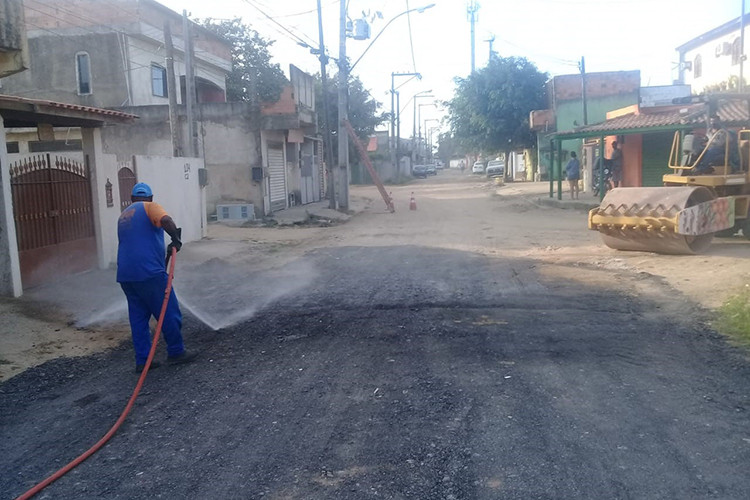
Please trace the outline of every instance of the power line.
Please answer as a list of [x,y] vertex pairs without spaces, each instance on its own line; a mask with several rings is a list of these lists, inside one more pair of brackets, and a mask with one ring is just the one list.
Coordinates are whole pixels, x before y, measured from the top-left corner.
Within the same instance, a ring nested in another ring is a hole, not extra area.
[[298,43],[304,46],[315,47],[317,43],[309,36],[302,34],[309,39],[306,41],[286,27],[277,21],[263,10],[263,9],[254,3],[250,0],[242,0],[247,4],[255,9],[262,14],[262,15],[280,28],[286,33],[294,40]]
[[413,68],[413,72],[417,73],[416,67],[414,51],[413,37],[412,35],[411,18],[410,13],[409,0],[406,0],[407,18],[408,24],[409,36]]

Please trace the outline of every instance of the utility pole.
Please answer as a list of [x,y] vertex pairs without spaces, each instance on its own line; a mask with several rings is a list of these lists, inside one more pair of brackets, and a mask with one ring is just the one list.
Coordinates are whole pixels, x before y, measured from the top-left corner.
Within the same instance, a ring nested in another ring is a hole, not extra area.
[[491,61],[493,57],[494,53],[493,48],[493,44],[495,40],[495,35],[492,35],[489,39],[485,40],[489,45],[489,54],[488,61]]
[[396,173],[398,177],[400,174],[400,111],[400,93],[396,90],[396,134],[395,138],[396,144],[395,143],[396,163]]
[[744,62],[745,58],[744,49],[745,13],[745,0],[741,0],[741,5],[740,28],[740,50],[739,71],[739,75],[738,92],[743,94],[744,88]]
[[475,69],[475,24],[479,18],[476,14],[480,6],[476,0],[471,0],[467,8],[467,12],[470,18],[471,30],[471,73],[474,73]]
[[195,83],[194,76],[193,43],[191,25],[187,15],[187,11],[183,9],[183,29],[186,75],[186,88],[185,97],[187,114],[188,130],[188,143],[187,152],[190,157],[198,157],[198,152],[196,126],[194,112],[195,91],[194,84]]
[[165,19],[164,26],[164,34],[166,54],[166,67],[167,91],[169,102],[169,117],[172,147],[174,157],[181,157],[181,149],[179,127],[177,116],[177,102],[175,78],[174,67],[174,50],[172,38],[170,21]]
[[329,209],[336,209],[334,169],[333,168],[333,152],[329,118],[329,99],[328,92],[327,73],[326,69],[328,60],[325,50],[322,19],[321,0],[317,0],[318,25],[319,29],[319,58],[321,66],[322,100],[323,111],[322,114],[322,119],[324,139],[324,157],[326,164],[327,180],[328,182],[327,191],[329,199]]
[[587,92],[585,64],[585,59],[582,55],[580,63],[580,66],[582,86],[582,95],[583,117],[583,124],[584,126],[588,124],[587,117],[587,97],[586,90]]
[[338,194],[339,208],[344,209],[348,209],[349,196],[348,147],[348,134],[343,121],[348,120],[347,111],[348,75],[348,63],[346,57],[346,39],[347,35],[346,26],[346,0],[340,0],[340,23],[339,56],[338,111],[338,166],[339,196]]
[[397,169],[398,157],[398,142],[400,138],[400,131],[397,126],[396,119],[399,112],[394,102],[397,97],[397,93],[395,87],[395,77],[404,76],[411,76],[421,79],[421,74],[417,72],[409,73],[401,73],[391,72],[391,115],[391,128],[389,146],[389,150],[391,157],[391,162],[394,168]]

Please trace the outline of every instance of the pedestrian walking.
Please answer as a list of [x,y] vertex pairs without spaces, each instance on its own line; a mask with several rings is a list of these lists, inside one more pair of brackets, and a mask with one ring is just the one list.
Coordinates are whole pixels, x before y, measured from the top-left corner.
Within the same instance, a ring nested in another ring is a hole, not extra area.
[[[182,248],[181,233],[174,221],[160,205],[154,202],[151,187],[144,183],[137,183],[131,193],[132,204],[123,211],[118,220],[118,236],[117,279],[127,299],[129,319],[136,363],[135,370],[139,374],[145,366],[151,347],[151,335],[149,323],[151,317],[159,318],[168,279],[164,249],[164,231],[172,238],[167,250],[169,255],[173,247],[177,252]],[[186,351],[181,331],[182,316],[176,295],[173,289],[170,294],[162,327],[164,339],[167,345],[167,362],[171,364],[185,363],[195,359],[195,353]],[[150,368],[156,368],[161,364],[153,360]]]
[[570,152],[571,157],[565,168],[566,173],[566,177],[568,180],[570,188],[570,193],[571,199],[578,199],[579,195],[580,164],[580,163],[575,152]]

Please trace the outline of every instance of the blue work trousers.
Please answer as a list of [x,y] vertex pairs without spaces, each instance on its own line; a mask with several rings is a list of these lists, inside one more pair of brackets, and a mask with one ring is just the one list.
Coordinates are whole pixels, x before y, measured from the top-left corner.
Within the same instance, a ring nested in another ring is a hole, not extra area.
[[[151,347],[151,338],[149,324],[151,315],[158,320],[162,305],[167,284],[168,277],[166,273],[144,281],[130,282],[121,282],[120,284],[127,298],[130,326],[137,365],[145,364]],[[167,345],[168,356],[176,356],[185,351],[181,332],[182,316],[174,290],[171,291],[162,327],[163,337]]]

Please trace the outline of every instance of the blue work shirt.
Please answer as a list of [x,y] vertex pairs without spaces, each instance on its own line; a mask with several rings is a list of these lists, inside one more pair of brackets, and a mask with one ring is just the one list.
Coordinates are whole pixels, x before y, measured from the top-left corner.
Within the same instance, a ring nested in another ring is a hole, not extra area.
[[161,218],[169,214],[158,204],[153,202],[135,202],[123,211],[118,220],[118,235],[117,282],[123,282],[144,281],[166,272],[165,257],[164,231],[161,226]]

